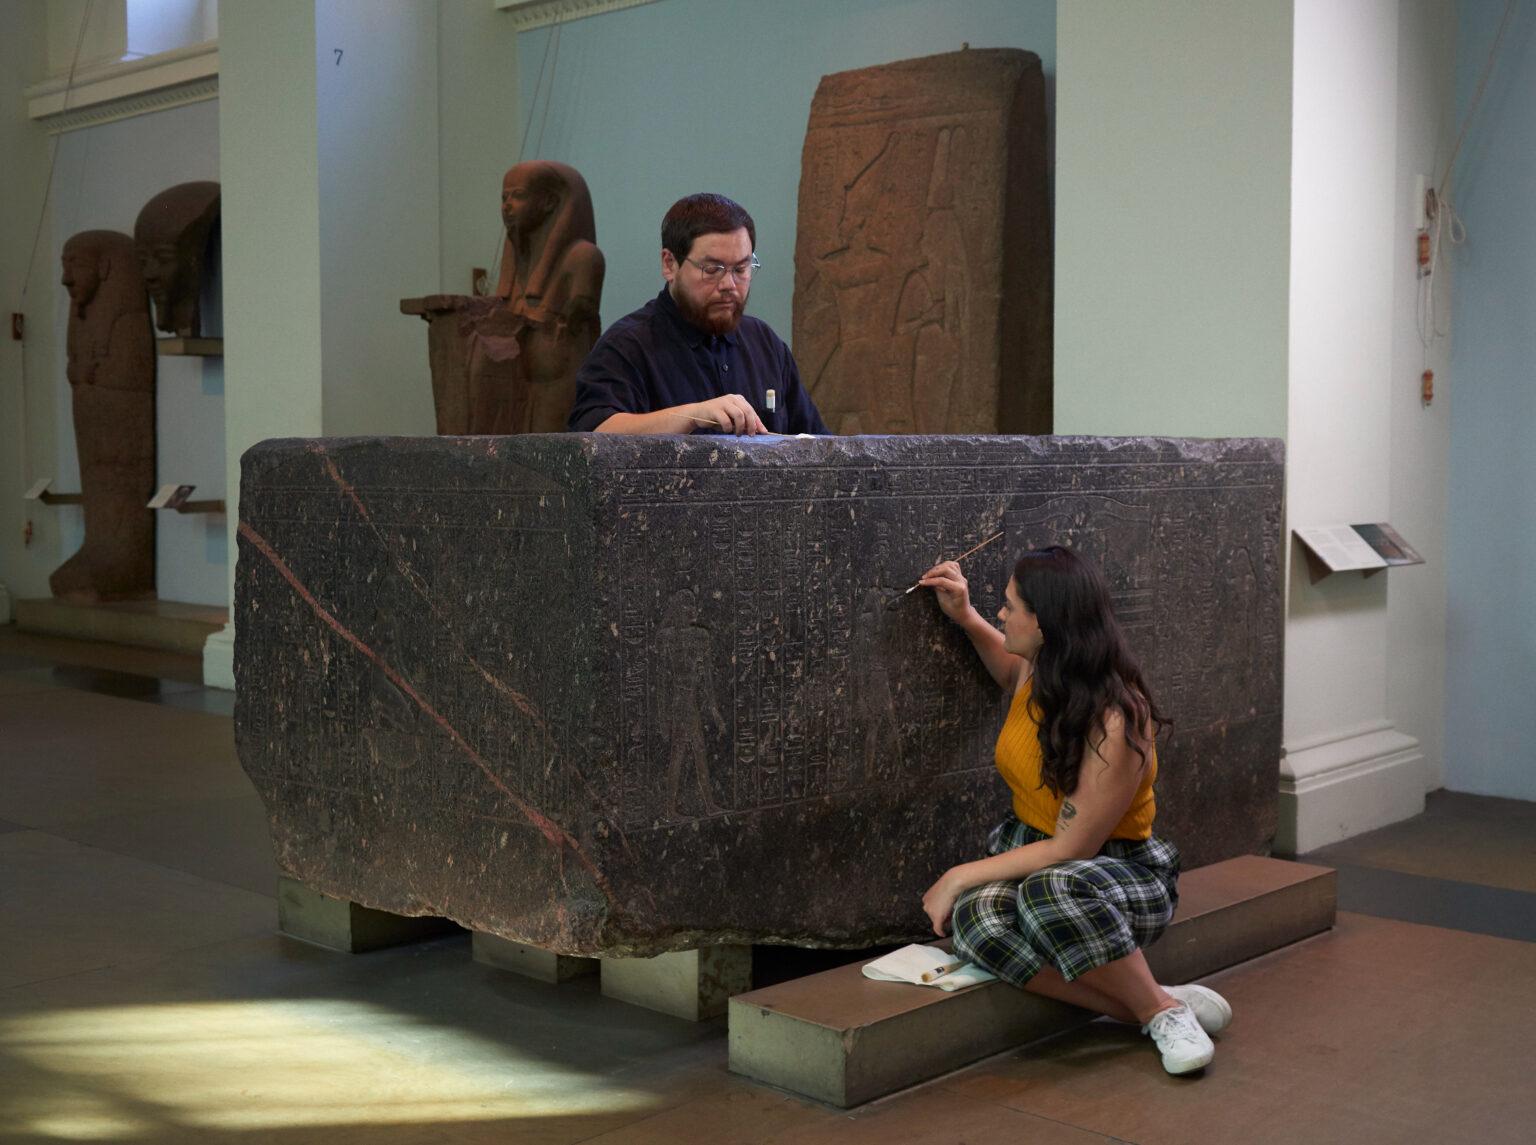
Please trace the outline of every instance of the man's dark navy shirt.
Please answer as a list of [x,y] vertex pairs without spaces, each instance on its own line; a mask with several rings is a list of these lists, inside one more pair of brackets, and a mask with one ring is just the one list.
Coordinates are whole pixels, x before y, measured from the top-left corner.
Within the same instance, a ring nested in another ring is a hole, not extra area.
[[[744,314],[735,333],[712,336],[685,320],[665,286],[653,301],[614,323],[601,337],[577,372],[577,393],[567,429],[590,432],[615,413],[641,414],[737,392],[748,400],[769,431],[780,434],[829,434],[803,385],[790,350],[766,323]],[[775,409],[767,409],[768,389],[775,390]],[[712,432],[702,425],[697,432]]]

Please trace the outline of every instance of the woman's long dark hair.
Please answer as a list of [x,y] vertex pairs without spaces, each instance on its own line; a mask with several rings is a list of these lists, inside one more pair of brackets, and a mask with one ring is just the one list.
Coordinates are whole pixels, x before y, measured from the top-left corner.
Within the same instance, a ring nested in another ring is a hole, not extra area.
[[1019,596],[1037,618],[1043,641],[1035,657],[1030,708],[1038,723],[1042,760],[1042,784],[1058,796],[1075,791],[1084,755],[1099,744],[1103,719],[1114,709],[1122,713],[1128,742],[1146,764],[1149,745],[1169,722],[1157,707],[1114,614],[1107,583],[1093,563],[1062,546],[1055,545],[1022,554],[1012,576]]

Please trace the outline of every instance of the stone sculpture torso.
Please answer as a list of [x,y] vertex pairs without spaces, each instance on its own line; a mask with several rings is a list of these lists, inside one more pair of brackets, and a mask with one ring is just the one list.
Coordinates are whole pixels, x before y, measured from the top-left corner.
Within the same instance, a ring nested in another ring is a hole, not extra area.
[[155,357],[147,294],[130,236],[112,231],[85,231],[67,240],[62,254],[63,280],[71,301],[67,340],[67,366],[84,504],[85,539],[80,550],[50,575],[50,588],[56,596],[79,601],[121,600],[154,596],[154,513],[145,506],[155,484]]
[[581,175],[565,164],[537,161],[518,164],[505,174],[501,211],[506,232],[497,293],[487,297],[439,295],[401,301],[402,312],[419,314],[430,322],[429,344],[439,434],[497,434],[563,431],[574,397],[576,372],[601,331],[599,308],[604,272],[604,259],[597,246],[590,197]]

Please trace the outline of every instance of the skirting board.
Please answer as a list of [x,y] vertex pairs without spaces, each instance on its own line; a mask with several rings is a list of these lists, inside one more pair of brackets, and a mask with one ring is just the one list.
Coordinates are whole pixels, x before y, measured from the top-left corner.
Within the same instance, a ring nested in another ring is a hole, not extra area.
[[1382,722],[1330,737],[1309,740],[1289,749],[1281,765],[1278,831],[1275,844],[1276,853],[1298,855],[1409,818],[1424,811],[1424,759],[1416,739],[1396,731],[1389,723]]
[[234,626],[232,621],[208,637],[203,646],[203,682],[205,686],[231,691],[235,690],[234,659]]

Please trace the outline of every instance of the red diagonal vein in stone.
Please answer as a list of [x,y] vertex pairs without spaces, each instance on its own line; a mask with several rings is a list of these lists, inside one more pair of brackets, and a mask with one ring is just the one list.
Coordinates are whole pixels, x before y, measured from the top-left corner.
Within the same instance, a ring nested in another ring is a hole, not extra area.
[[315,598],[265,539],[246,522],[241,521],[238,532],[260,551],[300,597],[324,623],[371,661],[432,720],[441,727],[459,749],[514,806],[557,848],[569,847],[606,896],[613,900],[612,890],[606,879],[572,836],[514,792],[494,771],[485,760],[433,705],[375,651],[344,625]]
[[[442,614],[425,583],[409,562],[400,557],[374,522],[354,486],[344,478],[322,444],[311,440],[308,444],[309,450],[319,456],[329,475],[354,506],[365,523],[369,526],[382,549],[388,554],[400,573],[427,605],[437,620],[449,631],[454,630],[451,621]],[[548,728],[540,713],[526,696],[512,688],[479,663],[463,646],[462,641],[456,641],[468,662],[484,679],[530,719],[545,737],[549,736]]]
[[[422,599],[446,631],[452,634],[465,659],[484,680],[510,701],[532,721],[547,741],[552,737],[541,715],[528,698],[508,685],[483,666],[467,649],[457,635],[452,621],[442,613],[425,582],[409,563],[401,557],[372,519],[367,507],[358,495],[355,486],[345,479],[321,442],[312,440],[306,443],[308,450],[318,456],[333,481],[354,506],[400,574]],[[572,764],[572,770],[595,804],[601,805],[601,798],[583,772]],[[630,844],[619,823],[614,821],[613,829],[626,853],[632,855]],[[488,444],[488,455],[496,456],[493,442]]]
[[308,450],[319,455],[329,474],[345,495],[353,504],[363,519],[372,525],[370,516],[366,507],[357,495],[353,486],[344,479],[323,447],[319,442],[312,440],[306,443]]

